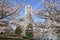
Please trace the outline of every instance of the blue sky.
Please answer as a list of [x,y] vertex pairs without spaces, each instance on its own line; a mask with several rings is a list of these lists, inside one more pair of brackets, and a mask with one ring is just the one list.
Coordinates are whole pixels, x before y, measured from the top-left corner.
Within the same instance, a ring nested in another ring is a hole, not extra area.
[[[27,6],[29,3],[31,5],[33,10],[38,10],[42,9],[41,0],[14,0],[14,2],[19,3],[20,2],[24,4],[24,6]],[[23,8],[23,10],[21,12],[20,16],[18,18],[26,16],[25,15],[25,8]],[[37,17],[33,16],[33,19],[36,21],[43,21],[45,20],[40,19]]]
[[[41,3],[42,0],[13,0],[13,2],[18,4],[21,3],[23,3],[26,7],[29,3],[31,5],[33,10],[38,10],[43,9],[43,7]],[[25,8],[23,8],[23,11],[22,9],[21,13],[18,18],[26,16],[25,15]],[[45,21],[42,19],[38,19],[40,18],[33,16],[35,17],[33,17],[35,21]],[[59,2],[60,2],[60,0],[56,1]],[[60,7],[57,8],[60,9]],[[45,0],[47,1],[49,0]]]

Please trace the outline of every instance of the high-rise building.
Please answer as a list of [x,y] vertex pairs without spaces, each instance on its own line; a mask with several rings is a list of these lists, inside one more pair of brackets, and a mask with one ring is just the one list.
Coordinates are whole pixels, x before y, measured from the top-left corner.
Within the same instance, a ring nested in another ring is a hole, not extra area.
[[26,19],[25,17],[26,23],[28,23],[28,24],[32,22],[32,6],[28,5],[29,6],[25,6],[25,11]]
[[24,26],[23,30],[24,29],[22,34],[25,36],[25,32],[27,28],[27,25],[31,24],[33,20],[32,17],[32,6],[30,6],[29,3],[26,7],[25,5],[25,16],[24,20],[25,20]]

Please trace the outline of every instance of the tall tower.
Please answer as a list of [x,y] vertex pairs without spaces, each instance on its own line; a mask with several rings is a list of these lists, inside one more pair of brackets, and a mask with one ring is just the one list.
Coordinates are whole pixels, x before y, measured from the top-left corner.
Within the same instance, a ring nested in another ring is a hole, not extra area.
[[28,24],[32,22],[32,6],[28,5],[26,6],[25,7],[25,19],[24,30],[22,35],[25,36],[26,36],[25,34],[26,28],[27,30],[27,25],[30,25]]
[[25,11],[26,19],[25,17],[26,23],[28,23],[28,24],[32,22],[32,6],[28,5],[29,6],[25,6]]

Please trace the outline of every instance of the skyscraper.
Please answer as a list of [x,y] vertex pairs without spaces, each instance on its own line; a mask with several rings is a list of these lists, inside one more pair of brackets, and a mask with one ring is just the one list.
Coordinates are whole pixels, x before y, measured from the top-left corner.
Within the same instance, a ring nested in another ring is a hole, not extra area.
[[25,16],[24,20],[25,20],[24,26],[23,30],[24,28],[22,35],[25,36],[27,36],[25,34],[26,28],[27,30],[27,25],[31,24],[33,20],[32,19],[32,6],[30,6],[29,3],[26,7],[25,5]]
[[28,23],[28,24],[32,22],[32,6],[28,5],[29,6],[25,6],[25,11],[26,19],[25,17],[26,23]]

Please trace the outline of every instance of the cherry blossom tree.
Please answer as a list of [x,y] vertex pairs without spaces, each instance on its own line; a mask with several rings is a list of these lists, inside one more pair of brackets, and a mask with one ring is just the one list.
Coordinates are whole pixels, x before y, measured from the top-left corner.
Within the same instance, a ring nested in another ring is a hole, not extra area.
[[[20,13],[21,9],[22,11],[23,6],[23,5],[24,4],[20,3],[16,5],[12,4],[13,3],[9,0],[1,0],[0,3],[0,19],[6,18],[6,17],[10,16],[14,16],[19,13]],[[14,0],[12,0],[12,1],[13,1]],[[16,4],[16,3],[15,2],[15,4]],[[14,6],[13,7],[13,5],[14,5]]]
[[[46,26],[44,27],[48,28],[46,29],[51,31],[49,31],[51,35],[52,32],[53,34],[56,33],[57,34],[58,33],[59,34],[60,32],[60,10],[58,8],[60,5],[60,3],[56,0],[49,0],[47,1],[43,0],[42,3],[42,4],[44,7],[44,9],[40,10],[34,10],[33,12],[35,15],[36,16],[45,20],[47,20],[45,22]],[[59,35],[58,35],[58,36],[59,36]]]

